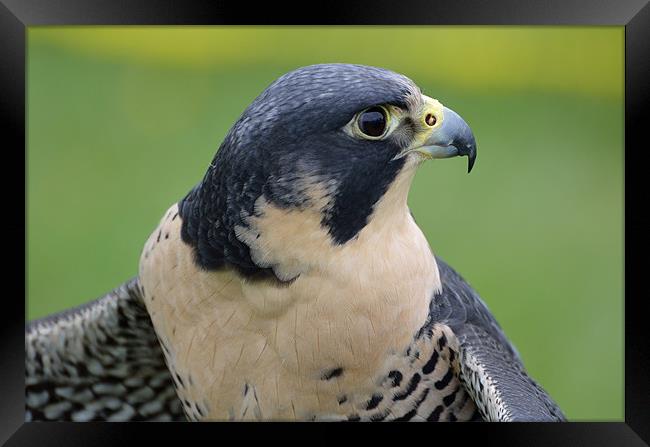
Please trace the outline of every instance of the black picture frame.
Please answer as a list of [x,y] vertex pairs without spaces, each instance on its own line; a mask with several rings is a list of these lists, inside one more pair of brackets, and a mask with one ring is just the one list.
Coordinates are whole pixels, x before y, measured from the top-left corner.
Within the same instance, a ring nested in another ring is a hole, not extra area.
[[[254,424],[166,424],[24,423],[24,334],[25,306],[18,293],[3,293],[0,332],[0,441],[12,446],[39,445],[104,445],[153,443],[151,436],[154,432],[169,442],[200,442],[201,438],[223,443],[227,432],[231,440],[250,438],[254,433],[271,436],[282,429],[305,442],[346,442],[340,430],[356,431],[365,438],[378,435],[387,442],[392,435],[396,442],[415,442],[414,434],[436,443],[443,437],[464,445],[471,439],[482,444],[534,446],[567,445],[603,446],[642,446],[650,440],[650,345],[646,331],[645,293],[633,293],[644,278],[643,254],[647,219],[630,209],[637,203],[643,204],[643,194],[637,185],[644,165],[638,159],[647,149],[645,130],[649,121],[648,104],[650,89],[650,7],[647,0],[590,1],[586,0],[517,0],[483,1],[457,0],[404,2],[394,1],[355,2],[345,5],[298,4],[284,5],[269,3],[254,6],[241,2],[229,4],[213,1],[144,0],[127,2],[117,0],[0,0],[0,104],[5,139],[9,140],[3,150],[4,173],[6,241],[20,243],[25,241],[26,205],[21,215],[18,202],[17,181],[7,174],[17,169],[7,155],[16,156],[16,165],[26,162],[25,99],[26,28],[37,25],[78,25],[301,24],[536,25],[625,25],[625,415],[624,422],[594,422],[555,424],[439,424],[433,428],[429,424],[391,425],[345,424]],[[6,252],[4,277],[18,283],[20,264]],[[26,290],[26,271],[24,262],[22,290]]]

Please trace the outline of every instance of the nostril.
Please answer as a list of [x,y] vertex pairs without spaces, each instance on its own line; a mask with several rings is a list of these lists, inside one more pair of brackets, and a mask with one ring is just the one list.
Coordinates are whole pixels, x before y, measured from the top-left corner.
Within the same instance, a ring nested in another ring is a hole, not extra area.
[[431,127],[435,125],[437,121],[436,117],[432,114],[430,113],[426,115],[425,120],[426,124]]

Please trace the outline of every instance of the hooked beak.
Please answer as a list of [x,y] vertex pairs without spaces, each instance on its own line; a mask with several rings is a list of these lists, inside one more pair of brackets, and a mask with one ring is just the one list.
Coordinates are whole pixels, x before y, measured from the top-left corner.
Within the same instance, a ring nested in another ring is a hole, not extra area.
[[443,107],[443,121],[438,129],[435,129],[423,145],[414,150],[430,158],[446,158],[458,156],[468,156],[468,173],[471,171],[476,159],[477,152],[475,138],[468,124],[455,112],[447,107]]

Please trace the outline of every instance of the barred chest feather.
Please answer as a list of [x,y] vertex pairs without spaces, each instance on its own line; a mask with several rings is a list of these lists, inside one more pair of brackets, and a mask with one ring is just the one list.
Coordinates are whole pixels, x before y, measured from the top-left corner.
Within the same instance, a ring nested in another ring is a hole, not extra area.
[[[246,281],[230,271],[202,271],[194,264],[192,249],[180,240],[180,220],[176,205],[171,207],[147,242],[140,261],[140,276],[145,302],[188,417],[193,420],[313,420],[328,419],[375,420],[406,419],[465,420],[475,416],[475,407],[457,378],[455,338],[444,325],[425,328],[430,298],[440,287],[439,273],[428,243],[408,212],[394,213],[372,221],[352,243],[336,247],[329,244],[316,216],[274,209],[267,204],[262,217],[253,228],[263,229],[268,241],[282,241],[294,234],[292,257],[283,264],[301,269],[295,280],[286,285]],[[263,239],[255,249],[263,251],[271,244]],[[390,190],[383,201],[391,201]]]

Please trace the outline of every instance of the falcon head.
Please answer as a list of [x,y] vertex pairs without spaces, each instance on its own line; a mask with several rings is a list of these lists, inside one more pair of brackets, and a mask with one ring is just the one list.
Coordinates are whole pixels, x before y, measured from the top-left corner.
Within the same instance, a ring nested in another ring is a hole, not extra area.
[[407,77],[382,68],[347,64],[322,64],[300,68],[277,79],[254,100],[229,131],[203,179],[179,204],[183,240],[194,247],[196,263],[204,269],[232,268],[246,278],[270,278],[284,282],[293,280],[313,262],[297,252],[331,250],[353,243],[373,219],[384,219],[389,226],[390,215],[408,213],[406,202],[410,182],[418,165],[428,159],[468,156],[468,173],[476,159],[476,144],[471,129],[458,114],[426,95]]

